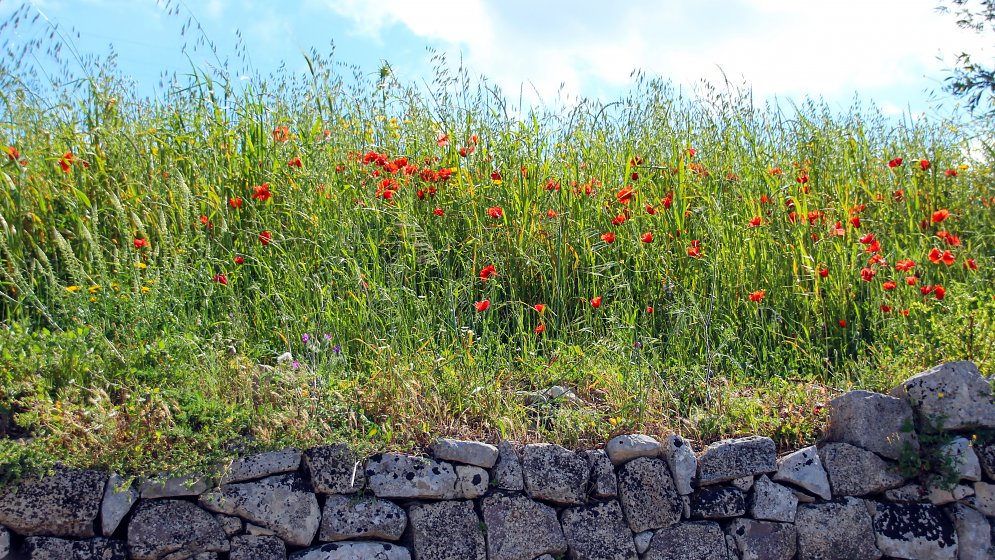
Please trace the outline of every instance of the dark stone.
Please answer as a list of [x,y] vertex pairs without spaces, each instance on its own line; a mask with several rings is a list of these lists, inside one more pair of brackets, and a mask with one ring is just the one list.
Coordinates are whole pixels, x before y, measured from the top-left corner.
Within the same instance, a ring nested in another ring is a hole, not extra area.
[[625,463],[618,471],[619,496],[630,529],[635,533],[651,529],[657,529],[670,526],[680,520],[683,510],[683,503],[664,460],[641,457]]
[[569,548],[569,559],[574,560],[637,560],[637,555],[632,534],[627,527],[621,507],[617,501],[612,500],[601,504],[584,507],[568,508],[563,511],[561,520],[564,534]]
[[68,540],[52,537],[29,537],[24,541],[23,556],[24,560],[127,560],[127,548],[123,541],[100,538],[78,541]]
[[893,504],[885,502],[868,502],[873,519],[873,525],[877,540],[877,545],[885,555],[903,558],[919,557],[931,560],[938,559],[946,559],[953,560],[957,558],[957,538],[955,524],[934,505],[921,503],[903,504]]
[[355,493],[363,489],[365,482],[365,472],[362,460],[344,444],[338,444],[307,449],[303,455],[303,462],[315,492],[323,494],[348,494]]
[[696,490],[691,496],[690,503],[691,517],[698,519],[722,519],[742,516],[746,513],[745,497],[743,492],[737,488],[729,486],[708,486]]
[[694,521],[676,524],[660,530],[655,533],[643,560],[730,560],[730,556],[726,541],[725,535],[718,523],[703,521]]
[[0,524],[23,536],[48,536],[86,538],[95,536],[94,526],[101,504],[108,475],[97,471],[59,468],[52,476],[25,481],[19,486],[0,493]]

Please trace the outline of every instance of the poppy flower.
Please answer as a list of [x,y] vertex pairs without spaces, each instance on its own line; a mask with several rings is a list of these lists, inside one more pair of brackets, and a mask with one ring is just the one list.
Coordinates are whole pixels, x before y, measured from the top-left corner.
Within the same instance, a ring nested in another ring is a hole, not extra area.
[[663,208],[668,209],[672,206],[673,200],[673,199],[672,195],[668,194],[668,195],[664,197],[661,200],[661,204],[665,207]]
[[877,273],[876,271],[870,268],[863,267],[860,272],[862,279],[867,282],[871,281]]
[[859,215],[855,215],[850,218],[849,222],[855,229],[859,229],[861,226],[861,221]]
[[65,173],[69,172],[74,161],[74,157],[71,151],[68,151],[60,158],[59,163],[61,170]]
[[602,296],[597,296],[593,298],[591,298],[590,303],[591,306],[596,309],[600,307],[602,303]]
[[502,175],[499,170],[494,170],[490,175],[491,180],[493,181],[495,185],[500,185],[502,181]]
[[945,209],[941,209],[932,213],[932,223],[938,223],[943,221],[948,218],[950,214],[949,210]]
[[761,226],[762,220],[760,216],[754,216],[749,220],[748,224],[748,228],[753,228]]
[[910,259],[904,259],[906,260],[901,260],[897,262],[895,266],[896,270],[906,272],[911,270],[917,265],[914,261]]
[[445,132],[441,131],[437,133],[437,145],[441,148],[448,146],[449,142],[449,138]]
[[881,311],[886,314],[890,314],[892,310],[892,306],[891,306],[883,304],[879,307]]
[[139,249],[143,247],[148,247],[149,243],[147,239],[136,238],[133,242],[135,249]]
[[978,266],[976,262],[973,258],[968,258],[964,264],[963,266],[971,270],[977,270]]
[[553,219],[557,217],[558,216],[558,212],[552,209],[548,209],[550,210],[547,210],[546,214],[549,219]]
[[606,243],[610,243],[608,244],[614,243],[616,239],[616,235],[612,232],[607,232],[603,234],[599,237]]
[[819,270],[819,273],[820,277],[825,278],[828,276],[829,272],[827,268],[824,267]]
[[959,172],[955,169],[950,169],[944,170],[944,175],[949,178],[953,178],[957,177],[958,173]]
[[784,173],[780,167],[773,167],[768,170],[768,174],[771,176],[780,176]]
[[259,240],[261,244],[265,246],[270,244],[272,237],[271,233],[267,231],[264,231],[259,234]]
[[543,313],[547,307],[547,305],[545,304],[539,303],[534,305],[534,309],[539,313]]
[[504,216],[504,212],[502,207],[491,207],[487,209],[487,213],[491,218],[498,219],[502,218]]
[[891,160],[888,162],[888,166],[893,169],[898,167],[902,165],[903,161],[903,158],[898,157],[900,158],[895,158]]
[[886,281],[882,286],[884,290],[889,291],[894,289],[898,286],[897,285],[894,281]]
[[230,207],[236,209],[240,209],[243,204],[243,199],[236,197],[232,198],[229,198],[228,202]]
[[244,264],[245,260],[243,256],[239,255],[236,255],[233,260],[235,264],[240,265]]
[[475,149],[474,147],[461,147],[458,151],[459,155],[464,158],[473,153]]
[[480,279],[485,282],[489,280],[488,279],[497,275],[495,266],[492,264],[488,265],[482,269],[479,274]]
[[931,285],[920,286],[920,291],[922,295],[927,295],[933,291],[934,287]]
[[905,277],[905,281],[907,285],[912,286],[916,285],[918,281],[918,277],[913,275],[910,275]]
[[796,182],[803,185],[808,183],[809,181],[809,175],[807,174],[803,174],[796,177]]
[[646,206],[645,204],[645,210],[647,214],[651,215],[655,215],[657,212],[655,208],[651,205],[647,204]]
[[702,258],[702,253],[699,240],[693,240],[688,250],[688,256],[696,258]]
[[539,334],[543,333],[546,329],[546,328],[545,324],[539,324],[539,325],[535,327],[534,331],[535,333]]
[[299,157],[295,157],[289,161],[287,162],[288,167],[291,167],[302,168],[302,163],[300,158]]
[[869,266],[877,264],[884,266],[887,266],[887,261],[880,253],[874,255],[869,259],[868,264]]
[[490,308],[490,301],[487,299],[480,301],[474,303],[474,306],[477,312],[483,312]]
[[646,232],[640,238],[643,243],[652,243],[653,241],[653,236],[652,232]]
[[750,301],[760,303],[764,298],[766,293],[765,290],[757,290],[750,293],[749,296]]
[[214,281],[223,285],[227,285],[228,283],[228,279],[226,275],[222,273],[218,273],[220,274],[217,274],[212,277],[213,281]]
[[654,308],[651,306],[647,306],[646,311],[647,314],[651,314],[654,312]]
[[843,226],[841,221],[837,221],[835,225],[830,228],[830,236],[845,236],[845,230]]
[[846,328],[847,324],[846,320],[842,319],[838,321],[838,323],[841,328]]
[[281,126],[276,128],[272,132],[272,137],[275,142],[286,142],[290,140],[289,126]]
[[443,216],[445,213],[443,209],[441,208],[436,208],[433,210],[433,214],[437,216]]
[[635,191],[630,187],[624,187],[617,193],[616,197],[619,203],[627,205],[630,203],[635,193]]
[[205,226],[212,227],[212,224],[210,224],[209,219],[207,215],[201,215],[199,219],[200,223]]
[[697,152],[698,151],[694,148],[687,148],[686,151],[688,157],[693,158],[696,156]]
[[904,198],[904,190],[900,189],[893,191],[892,195],[894,200],[897,202],[901,202]]
[[937,285],[933,288],[933,292],[937,300],[941,300],[944,299],[946,290],[942,285]]
[[860,243],[866,245],[873,243],[875,241],[875,237],[873,233],[869,233],[864,235],[859,238]]
[[271,198],[272,194],[269,190],[269,183],[264,183],[261,185],[253,187],[253,191],[252,197],[263,202],[265,202]]
[[919,166],[920,170],[925,171],[929,169],[931,165],[929,160],[927,159],[921,159],[919,162]]
[[791,211],[788,215],[788,221],[793,224],[797,222],[797,212],[795,211]]
[[623,223],[627,220],[627,217],[623,214],[621,214],[614,217],[611,222],[612,225],[615,226],[621,225]]
[[20,158],[20,152],[16,147],[12,146],[8,146],[5,150],[9,160],[13,162]]

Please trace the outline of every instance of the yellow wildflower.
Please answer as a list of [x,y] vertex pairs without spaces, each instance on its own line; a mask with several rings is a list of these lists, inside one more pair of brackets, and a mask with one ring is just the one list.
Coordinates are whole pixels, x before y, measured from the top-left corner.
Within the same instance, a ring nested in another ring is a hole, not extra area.
[[134,266],[139,269],[142,270],[146,269],[147,267],[147,265],[145,263],[141,262],[136,262]]
[[93,285],[88,288],[89,293],[94,294],[98,293],[100,291],[101,287],[100,285]]
[[146,294],[150,292],[151,290],[150,288],[146,286],[142,286],[141,288],[141,292],[144,294]]
[[80,290],[80,286],[71,285],[73,286],[66,286],[65,288],[68,292],[72,293],[76,293]]

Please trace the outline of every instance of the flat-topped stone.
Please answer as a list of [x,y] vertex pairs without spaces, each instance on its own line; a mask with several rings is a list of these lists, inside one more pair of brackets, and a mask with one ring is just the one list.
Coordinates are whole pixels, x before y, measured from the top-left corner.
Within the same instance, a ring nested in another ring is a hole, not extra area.
[[656,457],[660,455],[661,451],[661,445],[656,439],[650,436],[641,434],[631,434],[629,435],[621,435],[614,437],[607,442],[605,451],[612,463],[616,466],[638,457]]
[[397,453],[385,453],[372,456],[368,459],[365,473],[368,487],[377,497],[392,498],[450,499],[456,496],[457,475],[454,468],[451,464],[434,460],[429,458]]
[[909,504],[892,504],[884,502],[866,501],[868,509],[872,516],[877,548],[887,556],[899,558],[913,558],[927,560],[956,560],[958,556],[958,547],[956,530],[951,520],[932,504],[913,503]]
[[231,547],[228,560],[287,560],[286,544],[279,538],[274,536],[263,536],[242,535],[231,538]]
[[566,508],[561,515],[562,528],[568,545],[569,558],[576,560],[638,560],[637,552],[633,537],[626,524],[620,504],[613,499],[603,503],[584,507]]
[[272,475],[296,471],[300,466],[302,458],[301,451],[291,448],[282,450],[258,453],[232,461],[224,473],[221,480],[222,484],[234,483],[264,478]]
[[366,539],[390,541],[396,541],[400,539],[407,525],[407,515],[403,509],[392,502],[371,496],[357,497],[342,495],[331,495],[326,499],[322,513],[318,537],[320,541],[337,541],[351,539]]
[[320,494],[351,494],[361,491],[365,484],[365,472],[362,460],[345,444],[338,444],[317,447],[306,450],[303,454],[303,463],[314,491]]
[[829,480],[816,447],[810,446],[791,453],[778,460],[778,468],[772,479],[778,482],[787,482],[818,496],[825,500],[831,499],[832,495]]
[[212,515],[188,501],[170,499],[140,500],[128,524],[127,537],[127,544],[130,557],[134,560],[161,560],[172,555],[176,558],[186,558],[205,552],[229,552],[230,544],[220,525]]
[[373,541],[363,541],[361,542],[340,542],[330,543],[296,552],[290,555],[289,560],[411,560],[411,554],[407,548],[396,544]]
[[50,536],[80,538],[94,537],[94,523],[99,512],[108,475],[97,471],[59,468],[50,476],[23,481],[17,488],[9,488],[0,492],[0,524],[22,536]]
[[619,498],[629,526],[634,533],[652,529],[658,529],[670,526],[680,520],[683,509],[683,504],[666,465],[662,459],[644,458],[635,459],[622,465],[618,472]]
[[830,443],[822,447],[818,452],[827,473],[834,496],[861,496],[869,494],[878,493],[904,485],[906,479],[898,473],[896,467],[890,465],[874,453],[846,443]]
[[454,467],[457,478],[454,493],[450,498],[467,499],[473,499],[484,495],[490,486],[490,480],[488,471],[480,467],[471,465],[459,464]]
[[497,493],[484,498],[480,503],[484,524],[487,529],[487,560],[515,560],[519,558],[534,558],[543,554],[561,555],[567,551],[567,543],[555,510],[550,506],[534,501],[523,495]]
[[929,431],[936,430],[956,431],[977,428],[995,428],[995,405],[990,384],[980,373],[976,365],[969,361],[944,363],[906,380],[892,390],[892,396],[907,399],[916,414],[920,429]]
[[488,469],[495,465],[499,455],[497,446],[479,442],[459,440],[444,438],[437,438],[431,448],[432,455],[438,460],[449,461],[476,466]]
[[586,459],[578,454],[554,444],[531,444],[525,446],[523,452],[523,470],[526,493],[532,498],[564,505],[577,505],[586,503],[587,489],[590,472],[590,468]]
[[798,557],[804,559],[837,560],[852,560],[857,559],[876,560],[882,557],[882,552],[877,548],[872,517],[861,498],[846,497],[822,503],[799,505],[795,520],[795,526],[797,531]]
[[743,491],[731,486],[708,486],[697,489],[690,497],[690,517],[694,519],[726,519],[741,516],[746,513],[745,497]]
[[731,537],[739,557],[745,560],[794,560],[797,548],[797,539],[796,530],[793,524],[740,518],[731,521],[725,528],[726,534]]
[[[123,541],[113,540],[101,537],[85,540],[68,540],[55,537],[48,537],[34,536],[25,539],[22,549],[23,556],[18,557],[27,560],[127,560],[127,547]],[[4,557],[0,553],[0,558]]]
[[850,391],[831,400],[829,404],[829,423],[825,437],[826,441],[848,443],[872,452],[889,459],[898,460],[906,448],[912,452],[918,452],[919,444],[914,428],[913,410],[908,401],[904,399],[867,391]]
[[676,524],[658,531],[654,534],[649,547],[642,560],[726,560],[730,558],[725,536],[719,524],[714,522],[704,521],[690,521]]
[[411,528],[411,542],[415,558],[421,560],[427,559],[444,560],[486,560],[486,547],[481,521],[474,509],[473,502],[461,500],[419,504],[412,505],[408,510],[409,521]]
[[700,485],[716,484],[733,480],[737,478],[775,472],[777,468],[776,446],[771,438],[754,436],[723,440],[710,444],[698,458],[698,481]]

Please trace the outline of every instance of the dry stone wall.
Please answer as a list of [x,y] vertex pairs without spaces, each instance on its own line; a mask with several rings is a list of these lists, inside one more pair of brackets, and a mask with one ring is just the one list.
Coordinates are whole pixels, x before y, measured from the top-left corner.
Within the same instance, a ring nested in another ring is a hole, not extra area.
[[659,440],[640,434],[616,436],[603,449],[574,452],[552,444],[485,443],[439,439],[426,457],[387,452],[363,459],[343,445],[262,453],[238,459],[214,477],[162,477],[137,482],[95,471],[65,469],[0,492],[0,560],[288,560],[668,560],[860,560],[884,558],[966,560],[995,558],[991,521],[995,516],[995,447],[990,438],[995,422],[991,385],[970,362],[946,363],[906,380],[888,395],[857,390],[841,395],[829,404],[830,422],[822,443],[778,457],[772,439],[754,436],[719,441],[697,452],[678,434]]

